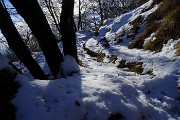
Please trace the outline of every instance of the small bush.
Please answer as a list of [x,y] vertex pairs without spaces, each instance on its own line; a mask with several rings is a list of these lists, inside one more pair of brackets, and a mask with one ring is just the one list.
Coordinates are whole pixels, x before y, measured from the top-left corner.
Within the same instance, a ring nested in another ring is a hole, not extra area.
[[78,65],[82,66],[80,67],[85,67],[84,63],[83,62],[83,61],[78,59]]
[[118,63],[120,64],[116,67],[121,68],[128,68],[129,70],[128,71],[134,72],[138,74],[142,74],[143,70],[142,66],[143,62],[137,62],[127,63],[127,61],[126,60],[122,60]]
[[117,55],[111,55],[113,56],[109,57],[109,63],[114,63],[115,65],[115,63],[118,59]]
[[123,60],[119,61],[119,65],[116,67],[120,68],[124,68],[127,67],[126,62],[126,60],[121,59]]
[[97,61],[99,62],[103,62],[103,61],[106,56],[106,54],[104,53],[99,53],[97,57]]
[[129,71],[134,72],[138,74],[142,74],[143,70],[142,66],[143,62],[135,62],[131,63],[127,64],[127,65],[129,69]]

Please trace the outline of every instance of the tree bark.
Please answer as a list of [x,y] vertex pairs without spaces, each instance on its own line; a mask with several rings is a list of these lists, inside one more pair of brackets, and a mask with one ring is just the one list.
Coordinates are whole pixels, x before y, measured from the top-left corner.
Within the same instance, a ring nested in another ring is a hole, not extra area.
[[27,47],[23,41],[20,35],[14,25],[8,13],[1,3],[0,4],[0,28],[2,33],[6,39],[10,48],[16,54],[19,59],[26,67],[30,72],[34,78],[39,79],[47,79],[47,78],[43,71],[37,63],[33,58]]
[[76,37],[75,32],[76,30],[73,17],[74,4],[74,0],[63,0],[62,3],[62,8],[60,20],[60,27],[62,38],[63,45],[63,49],[64,55],[68,55],[68,54],[74,57],[76,61],[78,61],[77,52],[76,41]]
[[44,14],[37,1],[38,0],[10,0],[10,1],[14,7],[15,7],[18,12],[24,19],[27,23],[30,28],[37,39],[42,50],[44,54],[49,67],[54,77],[55,79],[60,70],[60,65],[63,61],[63,56],[60,51],[58,47],[57,40],[53,34],[51,30]]
[[79,2],[79,7],[78,5],[79,12],[78,25],[78,32],[80,30],[80,26],[82,30],[81,23],[82,25],[81,20],[81,0],[77,1]]
[[104,18],[103,14],[103,10],[102,7],[101,0],[98,0],[100,11],[101,20],[102,22]]

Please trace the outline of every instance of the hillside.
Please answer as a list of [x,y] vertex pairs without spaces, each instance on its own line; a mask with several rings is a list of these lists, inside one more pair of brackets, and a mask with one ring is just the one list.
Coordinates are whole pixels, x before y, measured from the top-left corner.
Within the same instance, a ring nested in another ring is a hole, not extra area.
[[[168,6],[171,8],[164,7],[165,5],[169,5],[170,0],[154,0],[150,0],[145,4],[114,19],[109,19],[105,20],[99,30],[99,35],[94,37],[92,31],[83,31],[77,32],[77,41],[79,62],[80,66],[78,66],[74,59],[70,56],[65,56],[65,60],[62,64],[62,70],[65,77],[60,77],[56,80],[35,80],[30,76],[28,70],[22,69],[26,76],[19,74],[17,75],[16,80],[21,86],[17,92],[15,98],[10,102],[17,108],[16,113],[17,120],[167,120],[169,119],[180,120],[180,59],[179,52],[180,48],[179,19],[179,0],[173,0],[172,5],[177,7]],[[47,65],[41,53],[34,53],[34,56],[46,73],[48,70]],[[9,65],[2,59],[0,59],[0,70]],[[17,66],[22,67],[19,63],[16,63]],[[61,43],[58,47],[62,48]]]

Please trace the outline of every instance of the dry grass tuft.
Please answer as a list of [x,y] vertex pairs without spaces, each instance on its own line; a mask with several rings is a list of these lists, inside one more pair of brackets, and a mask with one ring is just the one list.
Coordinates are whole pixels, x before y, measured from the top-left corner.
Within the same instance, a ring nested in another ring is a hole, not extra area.
[[180,56],[180,43],[176,44],[175,48],[176,50],[176,55],[179,56]]
[[85,67],[85,65],[82,60],[78,60],[78,64],[82,67]]
[[143,32],[130,43],[128,47],[130,49],[135,48],[142,49],[143,48],[144,40],[151,35],[151,33],[155,32],[157,30],[158,26],[158,24],[156,23],[154,23],[152,24],[146,28]]
[[109,63],[114,63],[115,64],[118,59],[117,55],[113,55],[109,57]]
[[103,62],[103,61],[106,56],[106,54],[104,53],[99,53],[97,57],[97,61],[99,62]]
[[129,23],[132,25],[133,25],[132,31],[133,33],[137,33],[140,27],[138,26],[141,25],[143,21],[143,17],[141,15],[139,16],[131,22]]
[[103,61],[106,56],[106,54],[101,52],[99,53],[93,51],[88,49],[88,47],[87,49],[84,43],[83,48],[87,53],[89,55],[92,57],[96,57],[98,62],[103,62]]
[[128,72],[129,71],[134,72],[138,74],[142,74],[143,70],[142,66],[143,64],[143,62],[137,62],[127,63],[126,60],[122,60],[118,63],[120,64],[116,67],[121,68],[129,68]]
[[145,73],[143,73],[143,66],[142,68],[143,62],[136,62],[138,61],[132,62],[126,62],[128,61],[121,59],[123,60],[119,61],[119,65],[116,67],[121,68],[129,68],[127,69],[129,70],[125,69],[124,70],[137,73],[138,74],[143,75],[147,74],[151,76],[156,76],[153,74],[153,70],[152,69],[148,71]]

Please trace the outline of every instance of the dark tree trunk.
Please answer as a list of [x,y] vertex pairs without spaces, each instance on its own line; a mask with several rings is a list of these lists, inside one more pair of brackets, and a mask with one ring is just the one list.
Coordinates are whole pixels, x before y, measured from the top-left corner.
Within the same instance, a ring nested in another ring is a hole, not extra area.
[[[78,32],[80,30],[81,24],[81,0],[79,0],[79,4],[78,8],[79,10],[79,14],[78,27]],[[82,29],[82,28],[81,27],[81,29]]]
[[29,51],[27,47],[24,43],[22,39],[14,25],[9,15],[6,10],[0,2],[0,28],[2,33],[5,37],[7,41],[10,48],[11,49],[12,49],[19,59],[26,67],[30,72],[34,78],[39,79],[47,79],[46,76],[43,71],[37,63],[32,57],[30,52]]
[[51,30],[44,14],[37,1],[38,0],[9,0],[16,9],[20,15],[24,18],[28,25],[31,29],[33,33],[37,39],[42,50],[44,54],[49,67],[54,77],[55,79],[60,69],[60,65],[63,61],[63,56],[60,51],[58,47],[57,40],[53,34]]
[[64,55],[68,55],[68,54],[72,56],[77,60],[75,61],[78,61],[77,52],[76,41],[75,28],[76,30],[74,23],[73,15],[74,5],[74,0],[63,0],[62,3],[62,8],[60,20],[60,27],[62,38],[63,45],[63,49]]
[[101,0],[98,0],[99,6],[100,8],[100,12],[101,20],[102,22],[104,18],[103,14],[103,10],[102,7]]

